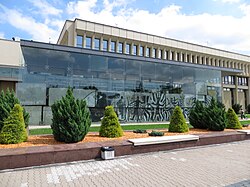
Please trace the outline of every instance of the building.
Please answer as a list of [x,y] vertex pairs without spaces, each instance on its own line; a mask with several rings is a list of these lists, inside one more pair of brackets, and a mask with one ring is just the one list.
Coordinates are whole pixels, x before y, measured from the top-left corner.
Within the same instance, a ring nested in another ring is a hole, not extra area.
[[[73,87],[75,96],[79,98],[85,98],[91,111],[93,121],[99,121],[103,115],[104,107],[108,105],[114,106],[121,121],[126,122],[162,121],[168,120],[175,105],[181,106],[186,117],[191,106],[196,99],[200,100],[206,103],[213,97],[221,101],[228,107],[238,102],[245,108],[249,103],[249,74],[250,56],[230,52],[162,37],[82,20],[76,19],[72,21],[66,21],[58,40],[57,45],[23,40],[19,42],[0,40],[0,47],[7,52],[0,55],[1,73],[7,68],[17,73],[2,73],[0,85],[2,89],[6,87],[14,87],[19,98],[25,107],[31,114],[31,124],[51,124],[51,106],[56,99],[60,99],[66,92],[68,86]],[[10,58],[10,64],[6,63]],[[9,54],[10,49],[13,53]],[[1,46],[10,46],[8,48]]]

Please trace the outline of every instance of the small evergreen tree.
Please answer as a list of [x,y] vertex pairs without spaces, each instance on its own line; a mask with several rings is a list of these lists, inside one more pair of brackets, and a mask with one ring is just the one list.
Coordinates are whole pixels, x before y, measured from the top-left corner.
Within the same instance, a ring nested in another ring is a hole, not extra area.
[[206,110],[205,117],[204,115],[204,119],[206,122],[207,126],[209,130],[218,131],[223,131],[225,129],[226,125],[226,113],[224,108],[220,107],[213,97],[209,105]]
[[19,104],[15,104],[14,108],[11,111],[9,117],[4,120],[4,124],[2,129],[0,133],[0,142],[3,144],[13,144],[20,143],[24,141],[27,141],[28,136],[26,131],[24,122],[22,108]]
[[187,124],[181,109],[179,106],[176,106],[171,117],[169,127],[169,132],[188,132],[189,130],[189,128]]
[[118,120],[118,118],[114,110],[113,106],[106,106],[105,109],[104,116],[101,122],[101,126],[100,128],[99,135],[102,137],[106,137],[110,138],[121,137],[123,135],[123,131]]
[[[0,96],[0,130],[2,129],[4,120],[9,116],[10,112],[14,106],[16,104],[20,104],[19,100],[16,98],[13,89],[11,92],[8,88],[4,94],[4,92],[2,89]],[[28,114],[24,108],[23,110],[23,115],[25,124],[25,128],[29,127],[28,126],[29,120],[29,112]]]
[[52,113],[53,117],[51,126],[52,130],[55,140],[68,143],[73,143],[78,142],[84,139],[89,130],[89,128],[91,124],[90,116],[90,112],[87,106],[87,104],[85,100],[81,100],[77,99],[73,96],[73,90],[69,87],[67,91],[65,98],[63,96],[61,100],[55,102],[52,106]]
[[197,100],[194,105],[192,109],[190,111],[189,115],[189,119],[190,125],[191,125],[195,128],[203,129],[207,129],[207,125],[205,120],[204,119],[205,114],[206,110],[206,108],[204,107],[202,102]]
[[238,118],[238,117],[235,112],[232,108],[229,108],[226,114],[226,127],[230,129],[242,129],[242,126]]

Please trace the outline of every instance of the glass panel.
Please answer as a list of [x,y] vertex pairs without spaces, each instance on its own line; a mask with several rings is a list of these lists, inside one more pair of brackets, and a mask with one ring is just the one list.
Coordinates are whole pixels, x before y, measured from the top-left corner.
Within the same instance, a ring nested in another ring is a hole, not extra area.
[[151,48],[147,47],[146,52],[146,57],[150,57],[150,49]]
[[100,39],[96,38],[95,38],[94,42],[96,51],[97,50],[100,50]]
[[137,48],[138,46],[137,45],[133,45],[133,55],[137,55]]
[[152,58],[156,58],[156,49],[154,47],[152,53]]
[[86,46],[85,47],[89,49],[91,49],[92,45],[92,38],[90,37],[86,37]]
[[123,53],[123,43],[119,42],[118,47],[118,53]]
[[83,36],[77,35],[77,47],[82,47],[83,45]]
[[103,40],[103,51],[107,51],[108,49],[108,40]]
[[140,54],[138,55],[143,56],[144,56],[144,47],[142,46],[140,46]]
[[126,44],[126,54],[130,54],[131,46],[131,44]]
[[114,52],[115,52],[116,48],[116,42],[115,41],[111,41],[111,50],[109,51]]

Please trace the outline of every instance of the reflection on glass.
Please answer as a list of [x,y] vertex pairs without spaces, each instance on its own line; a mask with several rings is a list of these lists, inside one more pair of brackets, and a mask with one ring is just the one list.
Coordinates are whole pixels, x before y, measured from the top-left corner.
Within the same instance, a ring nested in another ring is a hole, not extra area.
[[92,45],[92,38],[90,37],[86,37],[86,43],[85,47],[89,49],[91,49]]
[[108,40],[103,40],[103,51],[108,51]]
[[111,50],[109,51],[114,52],[116,51],[116,42],[115,41],[111,41]]
[[83,45],[83,36],[77,35],[77,47],[82,47]]
[[100,39],[99,38],[95,38],[94,40],[95,48],[93,49],[97,50],[100,50]]

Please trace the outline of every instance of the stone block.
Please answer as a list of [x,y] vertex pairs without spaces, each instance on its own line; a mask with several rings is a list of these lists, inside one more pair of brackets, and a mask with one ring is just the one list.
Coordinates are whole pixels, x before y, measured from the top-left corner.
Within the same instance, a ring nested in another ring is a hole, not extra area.
[[41,121],[42,107],[43,106],[24,106],[25,110],[30,114],[29,125],[39,125]]
[[22,105],[46,105],[46,84],[42,84],[26,83],[20,83],[16,84],[16,94]]
[[43,107],[43,124],[46,125],[51,125],[52,123],[52,116],[53,118],[52,113],[51,107]]

